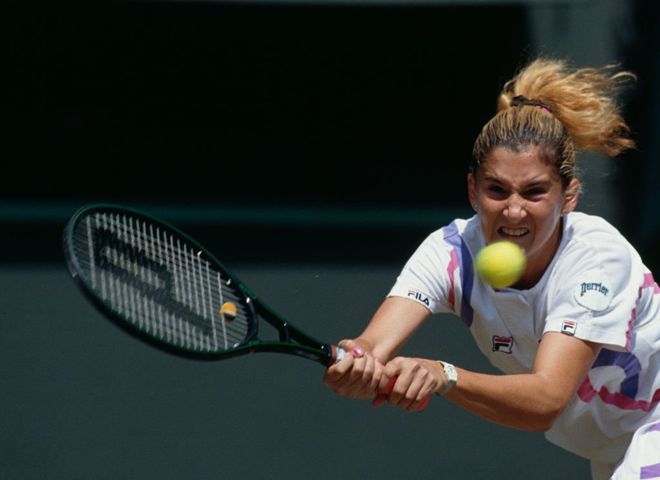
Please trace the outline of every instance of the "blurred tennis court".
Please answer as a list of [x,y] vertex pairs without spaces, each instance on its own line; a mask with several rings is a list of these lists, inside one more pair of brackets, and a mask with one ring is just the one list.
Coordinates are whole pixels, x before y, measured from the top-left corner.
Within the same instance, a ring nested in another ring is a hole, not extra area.
[[[548,444],[540,434],[523,433],[485,423],[438,398],[422,414],[410,414],[334,397],[321,383],[322,367],[287,355],[262,354],[224,362],[199,363],[160,353],[125,335],[90,306],[70,280],[62,265],[0,268],[0,288],[3,293],[0,376],[3,380],[0,428],[0,472],[7,479],[136,478],[146,479],[223,478],[386,478],[430,478],[526,478],[531,470],[536,478],[584,478],[589,470],[585,462]],[[338,338],[357,329],[375,309],[398,270],[392,266],[357,265],[341,267],[320,263],[301,265],[253,265],[235,268],[256,291],[272,299],[271,305],[294,321],[327,338]],[[411,352],[433,355],[440,346],[443,355],[467,367],[487,368],[471,344],[463,324],[453,317],[436,317],[410,347]]]

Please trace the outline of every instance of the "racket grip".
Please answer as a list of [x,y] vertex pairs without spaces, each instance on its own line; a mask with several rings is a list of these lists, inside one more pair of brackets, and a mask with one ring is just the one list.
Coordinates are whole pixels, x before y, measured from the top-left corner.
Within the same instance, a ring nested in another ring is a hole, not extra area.
[[339,363],[345,356],[347,352],[343,348],[333,345],[331,345],[331,349],[332,359],[331,364]]

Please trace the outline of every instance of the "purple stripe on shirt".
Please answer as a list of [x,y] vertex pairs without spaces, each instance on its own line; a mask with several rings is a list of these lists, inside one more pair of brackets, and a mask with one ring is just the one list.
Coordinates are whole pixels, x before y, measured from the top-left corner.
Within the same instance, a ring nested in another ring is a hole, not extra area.
[[646,466],[640,468],[640,479],[645,479],[660,478],[660,463]]
[[453,247],[457,255],[460,270],[462,291],[461,304],[461,319],[470,327],[473,320],[474,313],[470,303],[470,299],[473,287],[474,277],[473,261],[472,256],[463,239],[458,233],[457,224],[454,222],[443,229],[444,239],[447,243]]
[[625,376],[619,389],[620,393],[632,399],[636,397],[638,389],[639,377],[642,368],[638,359],[632,353],[626,352],[617,352],[607,349],[602,349],[591,368],[595,368],[605,366],[618,366],[624,370]]
[[646,428],[646,429],[644,432],[644,434],[655,431],[660,431],[660,422],[656,422],[658,423],[655,423]]

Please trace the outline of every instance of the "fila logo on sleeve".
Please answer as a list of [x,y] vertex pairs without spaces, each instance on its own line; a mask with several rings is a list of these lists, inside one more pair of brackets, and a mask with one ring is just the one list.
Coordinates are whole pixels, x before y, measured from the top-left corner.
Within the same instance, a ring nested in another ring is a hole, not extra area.
[[577,323],[574,321],[564,321],[562,324],[561,328],[561,332],[565,334],[573,336],[575,334],[577,327]]
[[510,354],[512,353],[513,339],[512,337],[493,336],[492,351],[495,352],[500,352]]
[[410,290],[409,290],[407,295],[408,297],[417,301],[429,307],[430,303],[429,298],[421,293],[416,291]]

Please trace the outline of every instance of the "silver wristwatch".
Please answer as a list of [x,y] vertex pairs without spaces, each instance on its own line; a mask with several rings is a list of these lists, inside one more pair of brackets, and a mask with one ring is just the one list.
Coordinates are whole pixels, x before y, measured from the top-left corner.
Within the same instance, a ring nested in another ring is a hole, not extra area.
[[442,391],[438,392],[439,395],[444,395],[452,389],[456,383],[458,378],[458,374],[455,368],[452,364],[442,361],[438,361],[443,367],[443,369],[448,381],[445,387]]

